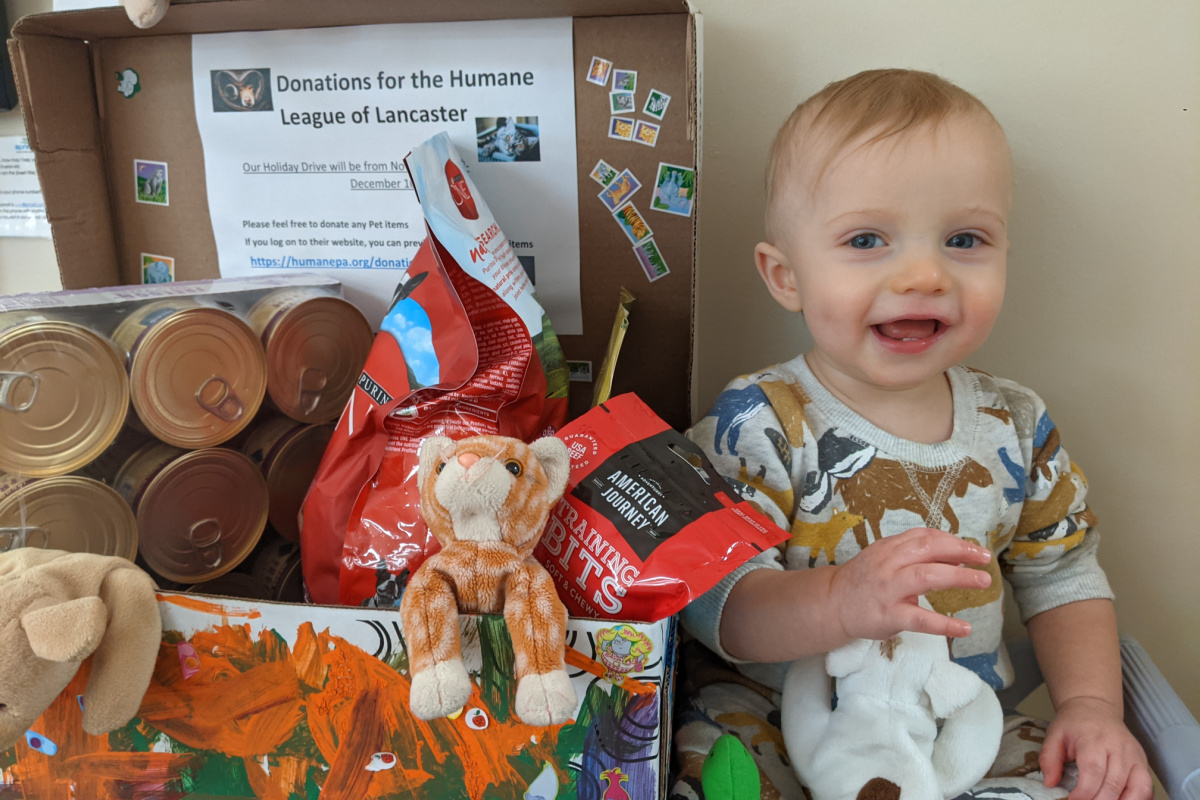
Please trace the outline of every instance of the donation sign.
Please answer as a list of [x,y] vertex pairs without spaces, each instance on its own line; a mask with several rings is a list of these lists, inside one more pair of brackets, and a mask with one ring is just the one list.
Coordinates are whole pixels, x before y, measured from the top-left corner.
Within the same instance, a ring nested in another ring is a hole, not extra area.
[[222,277],[301,269],[329,273],[342,282],[348,295],[377,328],[426,233],[422,210],[402,161],[411,149],[441,131],[447,132],[501,227],[559,334],[581,334],[572,25],[565,19],[379,25],[326,29],[209,34],[192,36],[194,100],[204,154],[208,198]]
[[51,233],[36,171],[35,158],[25,137],[7,136],[0,138],[0,236],[23,237],[50,237]]

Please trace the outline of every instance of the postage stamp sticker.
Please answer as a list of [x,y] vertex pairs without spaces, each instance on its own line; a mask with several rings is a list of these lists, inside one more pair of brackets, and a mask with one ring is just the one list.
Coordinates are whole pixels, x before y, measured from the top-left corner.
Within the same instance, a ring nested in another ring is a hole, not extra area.
[[627,168],[615,177],[598,196],[610,212],[614,212],[641,188],[641,184]]
[[169,202],[167,171],[167,163],[147,160],[134,159],[136,201],[140,203],[168,206]]
[[174,267],[174,258],[155,254],[141,253],[142,284],[157,284],[174,282],[175,278]]
[[671,96],[652,88],[647,98],[643,109],[643,113],[656,119],[661,121],[671,100]]
[[630,142],[633,138],[635,120],[633,118],[617,117],[611,117],[609,125],[608,134],[609,138],[619,139]]
[[614,212],[614,217],[632,243],[638,244],[652,237],[653,232],[635,206],[630,201]]
[[627,91],[632,92],[636,91],[637,77],[637,71],[616,69],[613,73],[613,78],[612,91]]
[[592,362],[589,360],[577,361],[567,360],[567,364],[569,375],[569,381],[578,382],[592,382]]
[[653,210],[681,216],[690,216],[693,208],[695,192],[695,169],[688,167],[660,162],[655,181],[650,206]]
[[614,63],[598,56],[593,56],[586,81],[601,86],[607,85],[613,64]]
[[656,124],[647,122],[643,120],[637,120],[636,126],[633,137],[634,141],[653,147],[656,146],[657,140],[661,126]]
[[601,158],[597,163],[591,172],[590,177],[602,186],[608,186],[618,174],[614,167],[608,164]]
[[634,246],[634,251],[648,280],[651,283],[671,273],[655,242],[652,238]]
[[636,110],[635,93],[630,91],[613,91],[609,93],[610,109],[610,114],[634,113]]

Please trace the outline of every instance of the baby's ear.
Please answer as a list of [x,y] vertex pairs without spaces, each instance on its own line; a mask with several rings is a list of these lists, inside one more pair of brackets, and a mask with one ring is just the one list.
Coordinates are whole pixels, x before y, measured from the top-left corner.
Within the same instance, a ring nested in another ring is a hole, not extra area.
[[796,280],[795,272],[786,255],[776,246],[766,242],[760,242],[755,248],[755,260],[758,271],[771,294],[781,306],[789,311],[798,312],[802,310],[803,306]]
[[570,472],[570,458],[568,449],[563,441],[552,436],[542,438],[530,444],[530,449],[537,458],[548,478],[548,492],[555,497],[560,497],[565,490]]

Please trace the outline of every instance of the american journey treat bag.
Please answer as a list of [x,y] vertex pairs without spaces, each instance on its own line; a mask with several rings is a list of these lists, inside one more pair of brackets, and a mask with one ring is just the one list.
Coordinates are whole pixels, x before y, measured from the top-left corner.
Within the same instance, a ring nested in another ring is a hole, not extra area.
[[341,417],[303,505],[301,537],[305,581],[311,599],[316,603],[390,606],[397,602],[410,573],[440,547],[420,517],[416,480],[418,444],[427,436],[440,435],[456,439],[485,432],[529,440],[552,433],[564,423],[567,407],[567,370],[556,336],[521,265],[469,177],[448,136],[443,133],[414,149],[405,160],[426,219],[428,235],[401,281],[349,402]]
[[733,491],[695,444],[671,428],[632,393],[610,399],[569,424],[556,434],[567,444],[572,460],[567,492],[554,509],[534,555],[554,577],[560,596],[572,615],[652,622],[674,614],[748,559],[786,539],[789,535]]

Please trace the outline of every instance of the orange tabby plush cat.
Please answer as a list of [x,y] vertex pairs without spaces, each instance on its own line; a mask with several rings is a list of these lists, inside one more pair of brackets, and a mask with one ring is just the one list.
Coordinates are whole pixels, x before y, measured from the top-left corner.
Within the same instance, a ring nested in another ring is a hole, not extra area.
[[566,488],[570,461],[566,445],[551,436],[527,445],[517,439],[483,434],[456,442],[442,437],[425,438],[420,448],[418,475],[422,515],[443,549],[423,562],[408,583],[401,604],[412,682],[409,706],[416,717],[427,720],[452,714],[467,703],[473,686],[462,660],[457,613],[503,613],[513,643],[517,684],[514,711],[524,723],[541,726],[564,723],[575,710],[577,699],[564,664],[566,611],[546,570],[531,556],[552,508]]

